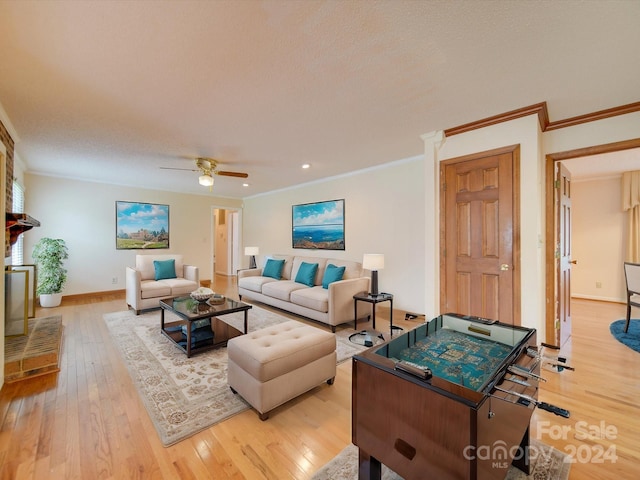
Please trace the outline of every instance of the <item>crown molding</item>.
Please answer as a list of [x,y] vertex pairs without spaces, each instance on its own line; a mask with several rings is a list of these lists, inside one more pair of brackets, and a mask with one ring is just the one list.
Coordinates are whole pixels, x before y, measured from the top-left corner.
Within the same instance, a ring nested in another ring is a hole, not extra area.
[[587,114],[549,123],[545,131],[553,130],[568,127],[599,120],[640,111],[640,102],[637,102],[628,104]]
[[608,118],[640,111],[640,102],[633,103],[611,108],[582,115],[552,122],[549,121],[548,111],[546,101],[536,104],[511,111],[445,130],[445,136],[448,137],[466,132],[509,121],[526,116],[535,114],[538,115],[540,126],[542,132],[559,129]]
[[544,131],[549,122],[546,102],[542,102],[530,106],[524,107],[483,119],[459,126],[451,128],[445,130],[445,136],[448,137],[459,134],[478,129],[528,116],[534,114],[538,115],[541,128]]

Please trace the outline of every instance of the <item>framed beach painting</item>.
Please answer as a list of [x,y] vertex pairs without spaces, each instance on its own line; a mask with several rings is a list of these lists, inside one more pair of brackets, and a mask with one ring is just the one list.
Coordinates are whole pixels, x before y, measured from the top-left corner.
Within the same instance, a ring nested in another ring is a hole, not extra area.
[[122,201],[116,201],[116,249],[122,250],[141,249],[169,249],[169,205]]
[[292,248],[307,249],[345,250],[345,232],[344,228],[345,204],[344,199],[295,205],[292,206]]

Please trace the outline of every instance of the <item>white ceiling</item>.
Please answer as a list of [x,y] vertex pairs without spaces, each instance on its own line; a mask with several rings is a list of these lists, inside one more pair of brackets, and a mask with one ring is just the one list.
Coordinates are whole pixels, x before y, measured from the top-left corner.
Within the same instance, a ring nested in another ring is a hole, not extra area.
[[572,159],[563,161],[571,173],[573,181],[586,181],[614,176],[620,176],[622,172],[629,171],[640,170],[640,148],[632,149]]
[[[442,1],[438,0],[326,1],[49,1],[1,0],[0,5],[0,102],[20,137],[16,149],[29,172],[207,195],[245,197],[422,154],[421,133],[449,128],[546,100],[552,121],[640,101],[640,1]],[[212,193],[197,184],[197,173],[165,170],[158,167],[190,167],[193,156],[212,156],[223,162],[222,169],[247,172],[249,187],[242,187],[242,179],[217,177]],[[311,163],[311,169],[301,170],[302,163]]]

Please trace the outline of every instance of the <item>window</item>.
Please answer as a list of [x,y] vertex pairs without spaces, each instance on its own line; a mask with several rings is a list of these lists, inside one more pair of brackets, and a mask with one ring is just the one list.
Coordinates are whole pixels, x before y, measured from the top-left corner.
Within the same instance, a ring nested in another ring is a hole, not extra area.
[[[13,183],[13,196],[12,213],[24,213],[24,190],[21,185],[14,180]],[[21,265],[24,263],[23,256],[23,236],[21,233],[16,242],[12,247],[11,252],[11,265]]]

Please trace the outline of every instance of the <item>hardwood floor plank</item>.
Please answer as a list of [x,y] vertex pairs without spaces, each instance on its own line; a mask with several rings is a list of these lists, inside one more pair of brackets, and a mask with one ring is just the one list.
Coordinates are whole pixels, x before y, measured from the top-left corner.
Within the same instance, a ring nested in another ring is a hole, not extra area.
[[[573,333],[568,343],[562,350],[568,358],[568,363],[576,368],[575,372],[563,372],[554,376],[548,374],[549,381],[542,385],[540,396],[543,400],[568,408],[571,412],[571,419],[561,419],[547,412],[536,410],[532,420],[532,431],[536,437],[566,453],[574,454],[570,479],[596,478],[609,479],[628,479],[637,478],[638,451],[637,446],[640,442],[640,420],[638,403],[630,400],[640,395],[640,355],[617,341],[609,332],[609,325],[616,319],[623,318],[625,306],[620,304],[579,300],[574,300],[572,304],[573,314]],[[591,429],[599,429],[601,438],[589,438],[585,432]],[[614,452],[617,458],[608,458],[600,453],[604,451]],[[615,433],[606,432],[607,427],[615,429]]]
[[[122,295],[101,302],[77,300],[52,309],[38,309],[37,316],[62,315],[64,327],[60,373],[5,385],[0,393],[0,479],[32,478],[73,479],[166,479],[187,478],[210,479],[306,479],[351,442],[351,361],[338,365],[336,381],[332,386],[323,385],[275,410],[267,421],[261,422],[253,409],[243,412],[171,447],[163,447],[102,317],[106,313],[126,310]],[[573,333],[562,352],[577,370],[545,374],[550,381],[541,385],[540,398],[571,410],[571,419],[565,419],[537,409],[532,418],[532,436],[565,452],[580,454],[571,468],[570,480],[594,479],[611,480],[635,479],[640,461],[640,408],[637,401],[640,395],[640,355],[615,340],[609,332],[609,323],[624,316],[624,305],[575,299],[572,303]],[[616,429],[615,438],[587,438],[579,428],[600,426],[601,422]],[[216,278],[214,290],[236,297],[234,279]],[[394,312],[394,324],[410,329],[419,323],[404,321],[404,312]],[[377,316],[378,330],[388,329],[388,313],[380,309]],[[599,449],[614,449],[617,459],[595,458]],[[291,318],[302,318],[276,311]]]
[[36,462],[47,457],[47,465],[49,461],[48,458],[51,452],[51,446],[53,431],[55,410],[56,406],[55,383],[51,381],[56,377],[54,375],[50,375],[45,377],[48,383],[45,387],[45,393],[43,413],[40,426],[36,457]]

